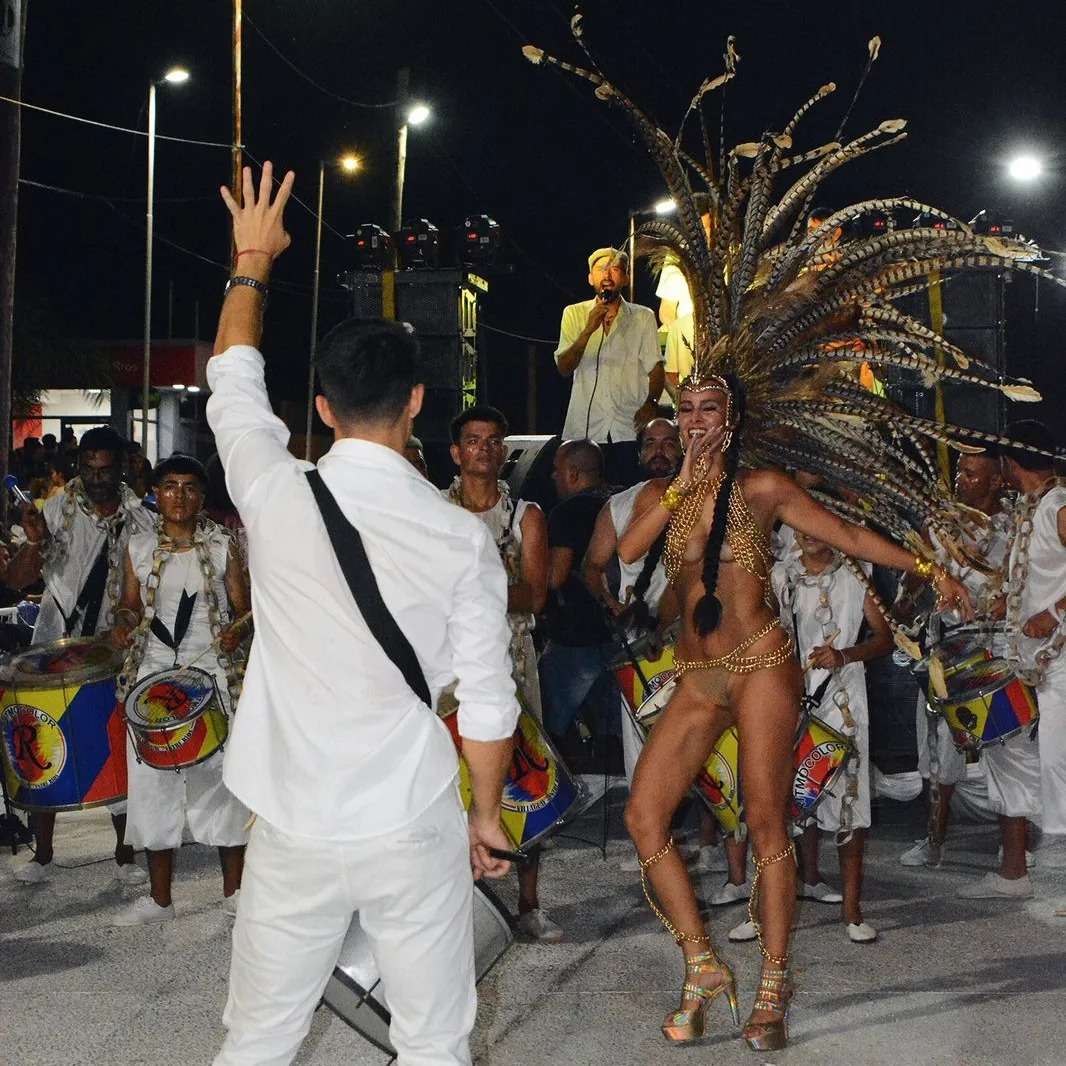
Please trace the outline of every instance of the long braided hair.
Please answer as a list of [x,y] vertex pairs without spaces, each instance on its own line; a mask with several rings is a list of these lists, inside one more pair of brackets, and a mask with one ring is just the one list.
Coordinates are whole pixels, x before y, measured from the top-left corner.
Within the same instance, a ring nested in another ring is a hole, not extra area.
[[716,497],[712,522],[706,545],[702,574],[705,592],[694,608],[693,620],[698,634],[705,637],[717,628],[721,620],[722,606],[716,594],[720,557],[727,531],[729,504],[740,460],[741,434],[746,407],[746,398],[742,383],[736,375],[730,373],[723,376],[729,386],[731,394],[732,439],[725,454],[725,475]]

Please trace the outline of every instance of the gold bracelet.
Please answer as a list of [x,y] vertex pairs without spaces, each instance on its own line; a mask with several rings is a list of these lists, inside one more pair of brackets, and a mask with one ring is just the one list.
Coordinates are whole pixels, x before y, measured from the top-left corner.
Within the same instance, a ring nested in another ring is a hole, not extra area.
[[674,485],[670,485],[663,493],[659,502],[661,506],[671,513],[675,512],[684,500],[686,494],[677,489]]

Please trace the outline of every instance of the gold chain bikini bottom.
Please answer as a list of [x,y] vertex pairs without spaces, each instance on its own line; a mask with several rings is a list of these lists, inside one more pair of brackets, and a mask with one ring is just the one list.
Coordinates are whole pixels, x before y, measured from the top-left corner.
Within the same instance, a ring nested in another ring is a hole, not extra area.
[[774,667],[784,662],[793,654],[794,646],[791,635],[786,635],[786,640],[780,647],[770,652],[746,656],[741,654],[775,629],[780,627],[779,618],[774,618],[728,653],[720,657],[702,660],[675,660],[675,677],[680,678],[687,672],[709,670],[723,670],[732,674],[747,674]]

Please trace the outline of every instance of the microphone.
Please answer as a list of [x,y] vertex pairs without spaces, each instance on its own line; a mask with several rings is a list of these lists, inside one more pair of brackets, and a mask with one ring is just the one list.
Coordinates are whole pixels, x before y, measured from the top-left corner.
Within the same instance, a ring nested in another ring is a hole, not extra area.
[[19,486],[17,476],[13,474],[8,474],[4,479],[6,487],[9,489],[16,501],[24,505],[33,505],[33,499]]

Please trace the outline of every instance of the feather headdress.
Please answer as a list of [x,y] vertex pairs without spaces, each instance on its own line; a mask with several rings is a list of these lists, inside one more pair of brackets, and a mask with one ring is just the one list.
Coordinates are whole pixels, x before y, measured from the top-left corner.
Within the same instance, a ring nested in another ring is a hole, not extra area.
[[[574,66],[529,45],[522,50],[531,63],[553,65],[595,85],[595,95],[625,112],[660,171],[677,212],[645,222],[638,230],[643,247],[670,254],[685,276],[693,303],[692,373],[681,385],[687,388],[728,388],[723,374],[741,381],[747,398],[740,453],[744,464],[804,468],[861,497],[860,514],[915,551],[925,551],[913,530],[930,526],[950,549],[963,516],[938,475],[934,448],[941,443],[961,451],[979,451],[991,443],[1011,443],[998,436],[922,418],[859,385],[856,372],[860,364],[915,372],[925,386],[961,384],[997,390],[1013,401],[1039,400],[1039,394],[1025,380],[1005,381],[898,307],[897,300],[963,272],[1011,269],[1066,284],[1037,265],[1039,250],[1025,239],[987,236],[939,209],[909,197],[869,199],[840,209],[808,228],[807,215],[820,184],[841,166],[905,138],[905,120],[889,119],[857,137],[842,138],[858,89],[832,141],[803,150],[794,145],[804,117],[836,90],[832,82],[819,87],[779,129],[725,151],[723,133],[713,145],[704,114],[706,99],[735,78],[738,57],[732,37],[728,39],[722,73],[701,82],[674,137],[661,128],[600,70],[582,35],[576,36],[593,69]],[[905,212],[923,219],[918,226],[838,241],[842,229],[859,230],[870,218]],[[690,152],[685,142],[689,125],[699,125],[701,148]],[[878,56],[881,41],[872,39],[860,85]],[[706,226],[696,205],[699,193],[713,205]]]

